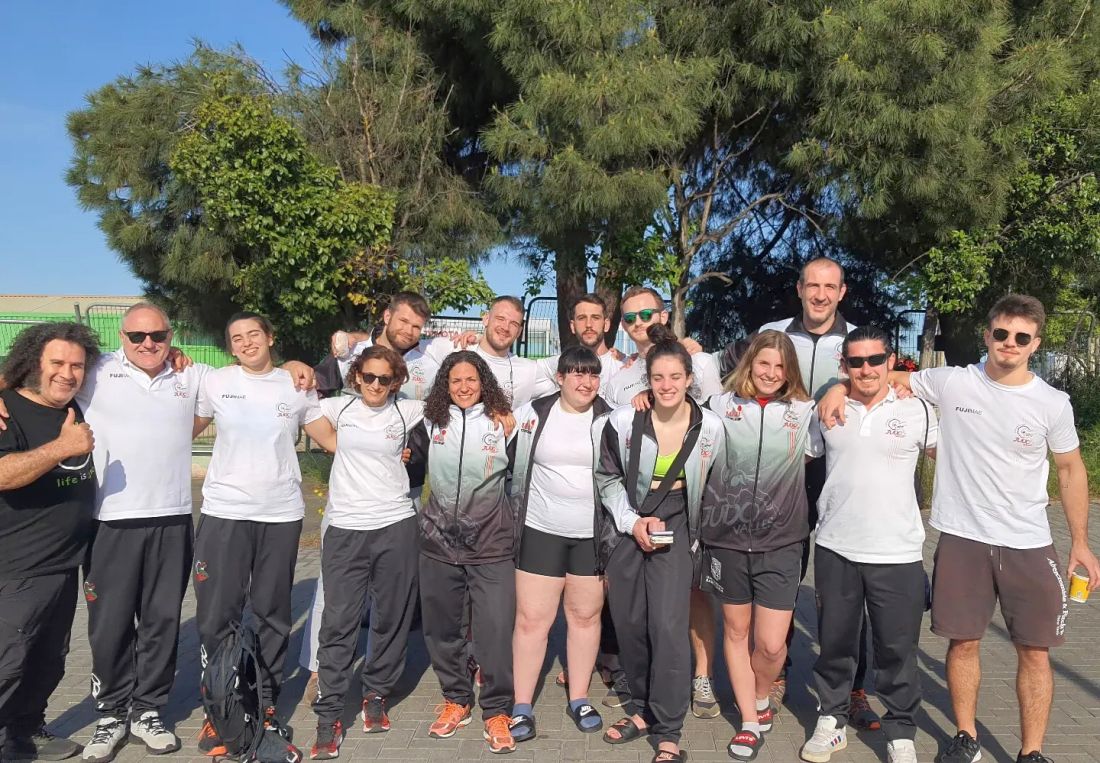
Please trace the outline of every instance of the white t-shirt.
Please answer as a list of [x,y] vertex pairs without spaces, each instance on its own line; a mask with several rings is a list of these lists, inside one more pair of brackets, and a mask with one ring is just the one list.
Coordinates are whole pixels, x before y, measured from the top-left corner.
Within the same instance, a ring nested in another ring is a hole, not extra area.
[[593,449],[591,444],[592,408],[584,413],[568,413],[562,410],[560,401],[551,407],[533,455],[525,525],[545,533],[572,538],[593,538],[594,516]]
[[[427,397],[443,359],[455,349],[452,340],[442,336],[421,339],[417,345],[406,352],[403,357],[408,369],[409,379],[401,388],[401,392],[407,397],[417,400],[423,400]],[[353,361],[375,342],[369,338],[355,345],[346,359],[337,360],[341,378],[345,379]],[[345,384],[345,389],[353,394],[358,394],[357,390],[347,389]]]
[[[899,401],[891,388],[886,398],[869,409],[859,402],[847,400],[845,424],[822,431],[826,458],[826,478],[818,503],[819,518],[816,530],[816,542],[853,562],[880,564],[922,562],[925,533],[914,487],[914,476],[921,450],[936,447],[938,436],[937,420],[931,404],[913,397]],[[816,415],[813,426],[820,427]]]
[[931,524],[940,531],[984,543],[1012,548],[1041,548],[1052,543],[1046,512],[1047,504],[1048,452],[1067,453],[1079,447],[1069,396],[1036,377],[1022,386],[1006,386],[990,380],[982,363],[968,366],[927,369],[913,373],[909,378],[914,393],[939,407],[941,429],[931,519]]
[[337,431],[337,447],[330,476],[328,501],[325,512],[332,526],[350,530],[376,530],[415,515],[414,506],[409,494],[409,481],[401,456],[412,430],[423,418],[424,402],[416,400],[402,399],[395,402],[391,399],[381,407],[370,407],[357,398],[344,396],[320,401],[321,411]]
[[214,419],[217,431],[213,453],[204,483],[202,513],[225,519],[265,522],[286,522],[300,520],[304,515],[304,503],[301,491],[301,477],[295,447],[300,426],[316,420],[322,416],[316,393],[296,390],[290,374],[280,368],[263,375],[248,374],[239,365],[208,372],[201,384],[196,416]]
[[131,363],[120,350],[101,355],[76,397],[95,436],[94,460],[98,482],[96,518],[102,521],[188,515],[192,512],[191,483],[192,428],[201,380],[211,369],[198,363],[177,374],[168,364],[153,378]]
[[539,371],[538,364],[533,360],[517,356],[510,352],[504,357],[488,354],[479,344],[472,350],[485,360],[505,394],[510,400],[513,409],[534,399],[555,392],[557,388],[553,382],[546,379]]
[[[598,356],[601,363],[599,395],[603,396],[609,381],[613,375],[623,368],[623,361],[617,359],[612,352],[606,352]],[[539,369],[540,378],[547,380],[556,387],[558,382],[556,376],[560,354],[543,358],[536,361]]]
[[[622,368],[610,378],[605,389],[601,390],[606,401],[614,406],[618,406],[630,404],[634,396],[639,392],[650,388],[646,372],[646,359],[639,356],[629,368]],[[693,372],[693,382],[688,392],[696,401],[701,403],[722,392],[722,386],[718,364],[712,355],[700,352],[691,356]]]

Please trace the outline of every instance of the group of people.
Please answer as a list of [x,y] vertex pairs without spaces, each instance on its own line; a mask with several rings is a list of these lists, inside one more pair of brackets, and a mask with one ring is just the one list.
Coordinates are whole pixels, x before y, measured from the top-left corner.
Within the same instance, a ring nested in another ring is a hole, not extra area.
[[[846,290],[842,266],[823,257],[805,264],[796,284],[803,311],[713,355],[670,332],[664,300],[652,289],[631,286],[621,297],[622,326],[639,350],[630,358],[606,347],[609,311],[599,295],[582,295],[571,308],[575,344],[554,358],[532,361],[510,352],[523,326],[522,302],[501,296],[488,307],[481,336],[421,338],[431,312],[422,296],[395,294],[376,331],[333,336],[334,361],[349,394],[319,400],[303,363],[274,364],[272,325],[259,314],[239,313],[226,326],[226,342],[238,364],[217,371],[172,355],[169,318],[152,304],[136,304],[123,319],[120,351],[100,354],[94,335],[78,324],[42,324],[22,332],[5,364],[0,416],[0,753],[2,759],[62,759],[81,749],[45,729],[45,704],[63,674],[81,567],[92,656],[91,693],[101,717],[82,753],[85,762],[107,763],[130,735],[156,754],[177,751],[181,742],[159,717],[174,677],[182,597],[192,578],[204,665],[250,602],[261,651],[264,712],[274,718],[291,627],[290,595],[304,510],[295,443],[300,428],[334,456],[323,523],[321,567],[301,660],[317,676],[309,691],[318,720],[311,758],[338,758],[361,622],[370,621],[359,715],[365,734],[389,731],[388,704],[402,671],[419,601],[424,639],[444,698],[428,735],[446,739],[470,723],[476,696],[488,751],[505,754],[538,734],[534,701],[551,627],[561,606],[566,620],[565,711],[579,730],[616,745],[651,736],[655,763],[680,762],[684,718],[718,716],[713,664],[719,636],[740,721],[726,751],[737,761],[754,760],[782,707],[796,598],[812,549],[820,650],[812,675],[820,715],[800,757],[823,763],[846,746],[848,725],[884,731],[890,763],[913,763],[921,689],[916,653],[922,618],[931,598],[932,631],[949,639],[947,676],[957,730],[938,756],[945,763],[971,763],[981,757],[976,725],[980,641],[998,600],[1018,656],[1022,762],[1038,763],[1053,690],[1048,649],[1063,642],[1067,618],[1064,573],[1080,566],[1100,586],[1100,565],[1087,545],[1087,481],[1068,397],[1028,372],[1028,358],[1038,349],[1046,314],[1034,298],[1010,294],[993,305],[985,333],[988,360],[975,366],[898,373],[888,333],[847,323],[837,310]],[[923,575],[924,527],[914,485],[921,453],[937,457],[931,524],[941,532],[932,582]],[[212,421],[218,432],[192,539],[189,442]],[[1055,553],[1046,519],[1047,453],[1052,452],[1072,542],[1066,563]],[[607,725],[588,695],[593,674],[613,687],[603,705],[623,708],[624,716]],[[874,714],[863,690],[868,640],[883,717]],[[211,723],[204,724],[198,747],[211,756],[226,752]]]

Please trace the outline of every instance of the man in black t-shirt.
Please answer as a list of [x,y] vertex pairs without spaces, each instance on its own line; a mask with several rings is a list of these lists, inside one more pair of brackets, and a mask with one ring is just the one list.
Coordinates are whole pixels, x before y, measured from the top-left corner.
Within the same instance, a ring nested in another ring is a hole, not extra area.
[[73,399],[84,380],[85,369],[93,364],[100,351],[93,331],[75,322],[32,325],[16,338],[2,372],[7,388],[0,395],[10,415],[0,436],[0,686],[0,760],[60,760],[77,754],[81,748],[70,740],[53,737],[45,728],[45,712],[49,697],[62,679],[77,595],[78,572],[89,539],[95,503],[96,480],[91,455],[94,443],[92,433]]

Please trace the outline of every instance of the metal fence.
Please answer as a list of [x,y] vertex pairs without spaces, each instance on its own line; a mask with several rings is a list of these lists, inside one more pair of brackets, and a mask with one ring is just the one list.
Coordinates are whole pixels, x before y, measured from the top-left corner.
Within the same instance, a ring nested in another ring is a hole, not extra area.
[[[526,357],[539,358],[557,354],[561,352],[561,337],[558,328],[558,300],[554,297],[535,297],[528,301],[525,312],[525,325],[517,353]],[[625,354],[636,353],[636,345],[626,332],[620,329],[616,334],[615,347]],[[666,310],[670,305],[670,300],[665,300]]]

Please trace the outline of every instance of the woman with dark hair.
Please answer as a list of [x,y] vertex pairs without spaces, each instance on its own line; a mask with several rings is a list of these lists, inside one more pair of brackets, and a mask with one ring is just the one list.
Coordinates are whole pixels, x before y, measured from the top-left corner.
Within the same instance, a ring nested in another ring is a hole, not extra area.
[[320,402],[324,423],[338,436],[325,512],[329,519],[321,547],[322,574],[329,584],[320,626],[318,660],[317,737],[310,754],[313,759],[336,759],[345,733],[341,719],[368,592],[371,600],[369,651],[362,665],[362,716],[364,733],[386,732],[391,727],[386,708],[387,697],[404,669],[408,636],[415,607],[418,573],[415,509],[409,494],[409,479],[402,457],[410,434],[423,418],[424,401],[397,398],[397,393],[408,380],[407,365],[397,352],[380,344],[366,348],[351,364],[345,381],[359,396],[326,398]]
[[[193,576],[197,605],[196,617],[203,656],[210,656],[230,632],[230,622],[241,620],[246,600],[256,618],[261,659],[266,668],[262,688],[265,713],[273,720],[292,621],[290,597],[304,512],[300,471],[295,447],[300,426],[328,451],[336,447],[331,425],[323,421],[316,393],[296,390],[288,372],[274,366],[271,350],[275,340],[270,322],[262,316],[244,311],[231,317],[226,328],[227,345],[238,364],[209,372],[202,380],[196,405],[195,436],[213,421],[217,425],[217,437],[203,486],[203,503],[195,539]],[[207,721],[199,738],[200,751],[213,755],[223,754],[224,746]]]
[[521,406],[514,412],[518,424],[507,446],[512,462],[512,499],[517,509],[519,534],[516,577],[516,622],[512,645],[515,676],[515,704],[512,710],[511,732],[518,743],[536,737],[532,702],[547,645],[547,637],[563,598],[567,626],[568,702],[566,711],[581,732],[592,733],[602,729],[602,718],[586,697],[600,642],[600,617],[604,599],[603,584],[595,569],[594,516],[597,503],[593,480],[593,451],[590,445],[593,420],[611,410],[598,394],[602,365],[598,356],[588,347],[574,346],[564,351],[558,359],[556,378],[560,391]]
[[725,453],[721,420],[712,412],[702,408],[687,394],[692,381],[692,358],[662,324],[648,328],[653,345],[647,357],[647,378],[653,398],[651,410],[637,411],[626,405],[592,427],[599,449],[595,475],[603,506],[596,516],[598,568],[606,573],[610,610],[619,641],[621,661],[629,683],[632,702],[631,714],[615,723],[603,734],[606,742],[619,745],[649,733],[656,736],[658,745],[654,763],[675,763],[682,760],[679,744],[691,688],[691,660],[688,626],[693,570],[693,552],[698,539],[701,510],[716,497]]
[[495,420],[510,415],[508,400],[485,361],[475,352],[459,351],[445,358],[426,401],[423,423],[412,430],[410,468],[427,467],[429,494],[419,514],[420,540],[419,567],[423,631],[433,667],[439,679],[445,699],[428,735],[446,739],[471,721],[472,678],[467,668],[467,633],[464,616],[466,601],[470,601],[474,651],[480,663],[483,682],[479,697],[485,724],[484,735],[491,753],[514,751],[515,743],[509,729],[512,694],[511,640],[515,606],[515,519],[505,485],[508,463],[504,432]]
[[740,731],[731,739],[726,752],[737,761],[753,761],[763,744],[763,734],[771,729],[777,708],[769,701],[769,691],[786,658],[786,636],[792,618],[799,582],[803,549],[810,532],[805,484],[805,461],[824,453],[819,430],[811,426],[814,406],[802,381],[794,345],[784,332],[769,330],[757,333],[727,382],[727,392],[711,397],[707,404],[723,421],[726,444],[725,460],[727,477],[723,499],[704,508],[701,535],[703,551],[701,588],[713,594],[722,605],[725,656],[742,722]]

